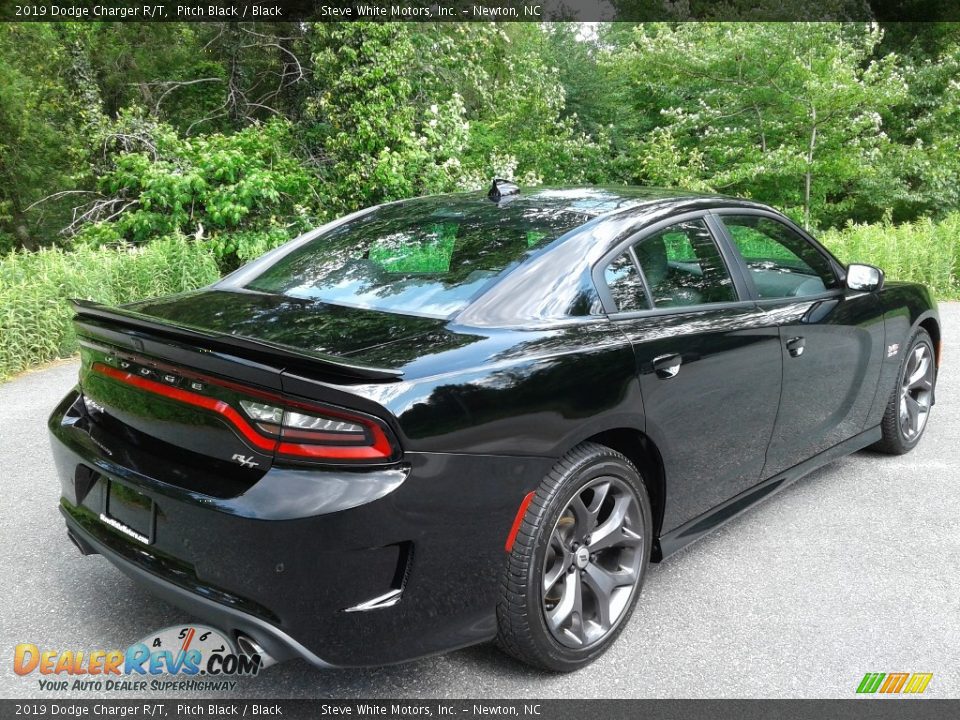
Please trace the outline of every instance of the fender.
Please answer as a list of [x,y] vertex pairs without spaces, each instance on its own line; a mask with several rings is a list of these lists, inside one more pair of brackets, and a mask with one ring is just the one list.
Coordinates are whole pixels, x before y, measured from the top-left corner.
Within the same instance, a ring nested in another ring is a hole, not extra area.
[[938,368],[941,360],[940,323],[936,302],[926,287],[918,283],[886,282],[879,293],[884,310],[885,353],[873,404],[864,425],[864,430],[880,423],[892,391],[896,383],[904,348],[917,328],[923,325],[933,337]]

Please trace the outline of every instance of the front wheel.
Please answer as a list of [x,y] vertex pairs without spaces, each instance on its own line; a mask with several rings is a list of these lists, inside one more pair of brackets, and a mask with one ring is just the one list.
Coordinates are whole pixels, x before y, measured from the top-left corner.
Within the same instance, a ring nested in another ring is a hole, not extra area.
[[897,384],[887,406],[881,425],[883,435],[881,440],[873,446],[877,450],[891,454],[904,454],[916,446],[923,434],[933,402],[936,379],[936,363],[932,340],[926,330],[920,328],[913,335],[900,367]]
[[510,654],[531,665],[560,672],[576,670],[597,658],[615,641],[631,614],[647,569],[652,538],[651,505],[639,472],[623,455],[601,445],[585,442],[563,457],[541,483],[529,505],[504,569],[498,606],[498,644]]

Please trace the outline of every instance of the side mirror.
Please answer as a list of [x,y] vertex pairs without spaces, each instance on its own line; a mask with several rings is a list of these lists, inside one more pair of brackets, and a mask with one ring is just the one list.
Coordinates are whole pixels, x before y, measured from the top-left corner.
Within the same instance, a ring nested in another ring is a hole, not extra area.
[[860,264],[851,264],[847,267],[846,280],[846,285],[847,289],[858,292],[873,292],[878,290],[882,287],[884,279],[884,275],[883,271],[876,267],[870,265]]

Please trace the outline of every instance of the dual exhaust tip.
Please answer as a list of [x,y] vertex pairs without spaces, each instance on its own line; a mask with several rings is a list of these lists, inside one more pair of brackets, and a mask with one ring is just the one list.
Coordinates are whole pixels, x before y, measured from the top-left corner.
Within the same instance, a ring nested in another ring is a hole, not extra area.
[[[279,662],[253,638],[249,635],[242,632],[236,632],[236,642],[239,652],[251,657],[257,655],[261,657],[260,669],[264,669]],[[345,610],[345,612],[364,612],[391,607],[401,600],[402,588],[395,588],[382,595]]]

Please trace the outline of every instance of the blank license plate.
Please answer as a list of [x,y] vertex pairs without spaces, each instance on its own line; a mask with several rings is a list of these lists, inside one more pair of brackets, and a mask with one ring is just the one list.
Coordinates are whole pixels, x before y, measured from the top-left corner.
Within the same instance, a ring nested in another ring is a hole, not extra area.
[[109,483],[105,513],[101,515],[101,519],[110,526],[145,544],[150,544],[153,538],[154,520],[155,513],[153,500],[149,497],[120,483],[110,481]]

